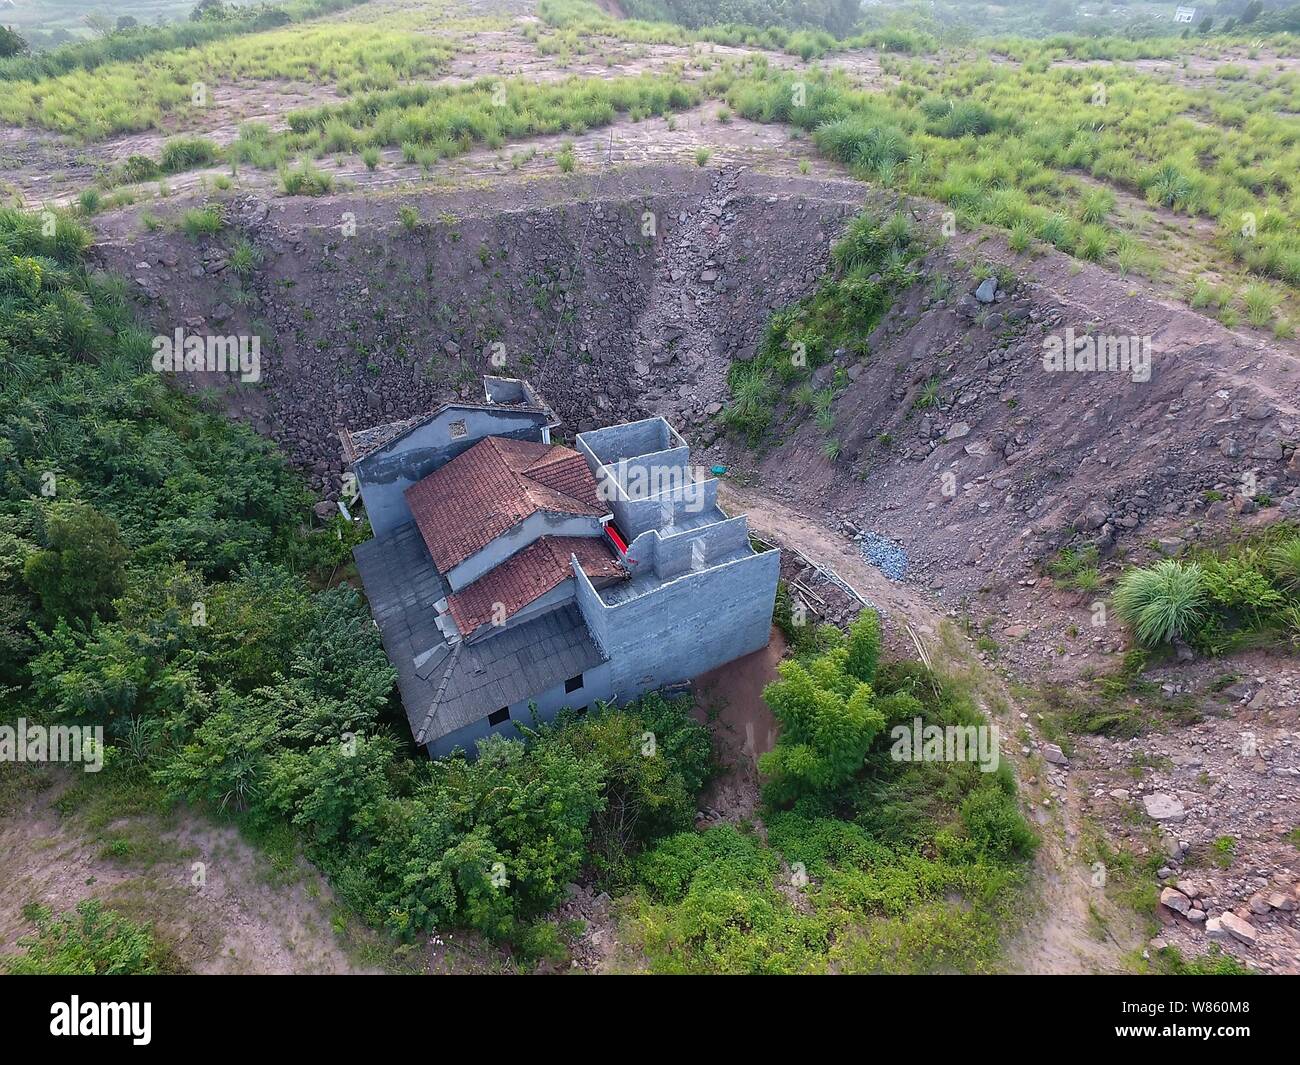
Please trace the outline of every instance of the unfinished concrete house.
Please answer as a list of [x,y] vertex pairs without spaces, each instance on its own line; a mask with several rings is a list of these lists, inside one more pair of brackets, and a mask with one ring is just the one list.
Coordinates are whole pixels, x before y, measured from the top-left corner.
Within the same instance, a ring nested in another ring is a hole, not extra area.
[[745,517],[728,518],[717,504],[717,480],[691,468],[687,444],[661,417],[578,434],[575,450],[549,442],[554,415],[525,381],[487,377],[484,403],[449,403],[424,416],[340,435],[375,534],[355,551],[358,569],[388,656],[398,672],[400,694],[415,740],[437,758],[460,748],[473,756],[479,740],[497,730],[515,734],[511,721],[551,720],[565,706],[583,712],[598,701],[625,702],[651,690],[682,682],[767,645],[779,571],[777,552],[757,553],[751,546]]

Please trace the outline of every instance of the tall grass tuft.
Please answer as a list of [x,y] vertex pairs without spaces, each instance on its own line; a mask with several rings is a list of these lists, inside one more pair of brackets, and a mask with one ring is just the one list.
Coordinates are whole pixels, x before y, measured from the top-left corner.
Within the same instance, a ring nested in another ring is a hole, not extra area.
[[1206,594],[1204,574],[1201,566],[1194,562],[1183,563],[1172,559],[1166,559],[1152,566],[1128,571],[1118,580],[1113,601],[1120,618],[1132,628],[1139,642],[1149,646],[1185,637],[1204,617]]

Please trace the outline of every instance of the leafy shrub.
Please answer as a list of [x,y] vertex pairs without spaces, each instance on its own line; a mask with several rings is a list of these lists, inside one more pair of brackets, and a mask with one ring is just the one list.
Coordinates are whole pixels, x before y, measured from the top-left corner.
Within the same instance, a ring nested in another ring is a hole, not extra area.
[[181,137],[171,139],[164,143],[160,156],[159,167],[165,173],[176,173],[213,163],[219,157],[219,149],[215,143],[204,138],[194,137]]
[[850,629],[846,646],[834,648],[804,666],[796,660],[786,660],[777,667],[781,679],[769,684],[762,695],[783,728],[776,746],[759,759],[759,769],[768,779],[764,793],[773,804],[838,788],[858,771],[875,735],[885,727],[885,719],[875,704],[870,684],[880,650],[879,622],[873,611],[866,611]]
[[260,263],[262,258],[260,250],[250,241],[246,238],[240,238],[230,252],[229,261],[230,267],[235,274],[241,278],[246,279],[252,274]]
[[50,622],[65,619],[86,622],[97,616],[106,616],[111,612],[112,602],[126,587],[126,562],[128,552],[116,522],[88,503],[67,501],[49,503],[38,521],[38,541],[41,546],[26,557],[23,569],[25,579]]
[[401,205],[398,210],[399,221],[407,232],[416,232],[421,226],[421,218],[419,210],[415,207],[411,205]]
[[308,160],[304,159],[294,168],[285,167],[280,170],[280,181],[283,192],[288,195],[299,195],[318,196],[328,194],[333,188],[333,180],[332,176],[316,168]]
[[223,220],[220,208],[215,205],[209,205],[204,207],[188,209],[183,215],[181,221],[181,227],[184,233],[192,239],[197,239],[202,236],[211,236],[220,232],[223,227]]
[[134,154],[126,159],[116,170],[115,179],[120,183],[134,183],[155,180],[161,175],[162,170],[158,163],[146,156]]
[[1014,791],[1005,787],[996,779],[972,791],[963,801],[960,808],[960,817],[979,856],[996,861],[1017,861],[1032,858],[1039,841],[1021,814],[1014,797]]
[[18,945],[24,953],[4,957],[4,971],[10,975],[50,975],[73,976],[102,975],[152,975],[177,970],[167,953],[154,938],[149,926],[136,924],[95,900],[86,900],[77,904],[75,911],[56,916],[45,906],[27,907],[24,912],[36,926],[35,934],[18,938]]
[[1281,298],[1277,292],[1265,285],[1251,285],[1246,290],[1244,296],[1248,319],[1254,326],[1265,326],[1271,322],[1275,314]]

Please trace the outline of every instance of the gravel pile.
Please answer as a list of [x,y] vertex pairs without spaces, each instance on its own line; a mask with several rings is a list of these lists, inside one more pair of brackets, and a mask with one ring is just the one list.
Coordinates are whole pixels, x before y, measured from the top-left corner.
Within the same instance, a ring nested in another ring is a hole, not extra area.
[[892,580],[901,581],[906,575],[909,563],[906,553],[902,547],[875,533],[866,532],[861,535],[859,546],[862,556]]

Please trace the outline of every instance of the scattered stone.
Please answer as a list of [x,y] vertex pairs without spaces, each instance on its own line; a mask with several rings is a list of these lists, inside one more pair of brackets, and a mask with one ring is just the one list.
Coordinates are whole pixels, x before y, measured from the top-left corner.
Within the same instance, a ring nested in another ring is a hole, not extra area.
[[1183,803],[1175,797],[1166,793],[1154,793],[1143,797],[1143,805],[1148,816],[1157,821],[1164,822],[1175,822],[1182,821],[1186,815]]
[[901,581],[908,571],[908,561],[907,554],[901,546],[875,533],[868,532],[863,534],[859,550],[864,558],[892,580]]
[[1225,911],[1219,918],[1207,920],[1207,934],[1213,939],[1225,939],[1229,936],[1248,946],[1252,946],[1256,943],[1258,936],[1257,931],[1249,921],[1236,915],[1230,911]]

